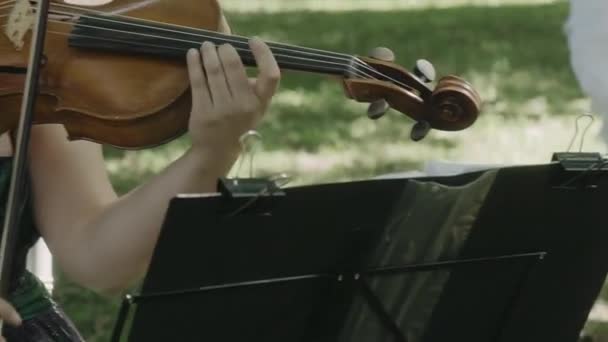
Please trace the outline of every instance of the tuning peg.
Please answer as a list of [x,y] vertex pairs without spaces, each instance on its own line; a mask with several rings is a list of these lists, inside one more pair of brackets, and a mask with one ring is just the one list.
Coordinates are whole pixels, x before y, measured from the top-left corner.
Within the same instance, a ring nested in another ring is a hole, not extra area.
[[369,57],[384,61],[391,62],[395,61],[395,56],[393,51],[385,47],[377,47],[373,49],[369,52]]
[[[386,100],[382,99],[381,100],[377,100],[371,103],[368,109],[368,117],[373,120],[376,120],[383,116],[388,111],[390,107]],[[376,47],[369,52],[369,57],[379,60],[388,62],[392,62],[396,59],[393,51],[385,47]]]
[[387,112],[390,107],[386,100],[382,99],[381,100],[377,100],[373,102],[369,105],[367,114],[370,119],[375,120],[379,119],[381,117]]
[[427,136],[431,129],[431,125],[426,121],[418,121],[412,128],[410,136],[412,140],[417,142],[421,140]]
[[434,81],[436,76],[436,72],[434,66],[428,61],[424,59],[419,59],[421,60],[417,60],[416,64],[413,69],[414,74],[424,82],[429,83]]

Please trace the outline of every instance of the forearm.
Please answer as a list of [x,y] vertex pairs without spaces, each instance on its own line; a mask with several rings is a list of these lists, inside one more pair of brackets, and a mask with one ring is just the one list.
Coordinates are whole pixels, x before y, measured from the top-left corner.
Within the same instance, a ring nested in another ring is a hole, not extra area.
[[280,71],[269,47],[258,39],[249,42],[260,72],[257,80],[250,80],[235,48],[228,45],[217,47],[205,42],[200,51],[190,49],[187,58],[193,103],[188,128],[192,143],[191,149],[164,171],[121,198],[117,198],[107,177],[101,151],[98,145],[84,142],[66,142],[64,129],[49,127],[41,128],[32,136],[31,151],[31,172],[34,185],[36,221],[41,232],[62,269],[75,281],[85,286],[103,291],[124,289],[145,272],[156,244],[169,201],[178,193],[215,192],[217,178],[226,174],[236,158],[239,150],[239,138],[259,122],[278,86]]
[[130,285],[144,274],[150,261],[171,198],[180,193],[202,193],[215,192],[217,179],[227,173],[237,152],[222,154],[222,159],[217,158],[212,161],[205,154],[188,151],[165,170],[148,181],[103,209],[89,222],[78,223],[84,226],[73,230],[79,232],[81,236],[74,236],[75,240],[88,242],[79,244],[80,250],[74,254],[80,257],[62,264],[77,282],[100,291],[119,291]]

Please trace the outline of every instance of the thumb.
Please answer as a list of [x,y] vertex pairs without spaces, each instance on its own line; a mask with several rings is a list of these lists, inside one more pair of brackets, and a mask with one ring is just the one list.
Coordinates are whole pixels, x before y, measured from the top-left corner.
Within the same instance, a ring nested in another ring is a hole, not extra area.
[[4,320],[10,324],[12,325],[16,325],[17,326],[21,324],[22,320],[20,316],[13,306],[6,301],[2,299],[0,299],[0,319]]

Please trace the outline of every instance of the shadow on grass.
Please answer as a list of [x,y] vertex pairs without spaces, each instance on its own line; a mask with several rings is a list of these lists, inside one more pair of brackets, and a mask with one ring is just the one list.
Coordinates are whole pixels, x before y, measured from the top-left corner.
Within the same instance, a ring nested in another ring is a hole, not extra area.
[[[482,115],[498,115],[506,117],[572,114],[569,104],[582,96],[570,68],[568,52],[562,26],[567,14],[567,3],[546,5],[490,7],[469,7],[383,12],[333,12],[327,13],[291,12],[287,15],[275,14],[227,14],[235,32],[246,36],[259,35],[272,40],[333,51],[353,53],[364,53],[376,46],[389,46],[395,51],[399,64],[409,67],[419,58],[427,58],[434,63],[439,75],[454,74],[461,75],[471,82],[480,93],[484,102]],[[365,142],[357,131],[363,129],[368,131],[364,138],[395,140],[407,139],[412,121],[393,111],[377,124],[361,124],[365,116],[366,107],[345,98],[339,83],[322,76],[285,71],[281,89],[275,102],[259,130],[264,136],[264,145],[270,149],[301,149],[312,152],[317,151],[321,146],[336,147]],[[106,148],[107,158],[120,158],[124,152]],[[426,143],[446,143],[430,140]]]
[[[563,103],[582,96],[570,68],[568,51],[562,26],[567,16],[567,3],[549,5],[489,7],[468,7],[406,11],[326,13],[294,12],[284,16],[269,14],[231,14],[229,18],[236,32],[245,35],[260,35],[268,39],[297,45],[353,54],[364,54],[377,46],[388,46],[396,53],[398,63],[409,69],[419,57],[429,59],[435,66],[439,75],[455,74],[465,76],[481,92],[485,101],[503,101],[524,102],[528,99],[540,96],[548,96],[552,113],[563,114]],[[287,72],[283,81],[283,89],[320,89],[320,85],[328,82],[324,77]],[[484,75],[487,82],[477,82],[474,75]],[[487,94],[489,77],[494,94]],[[517,115],[517,113],[502,113],[506,115]]]

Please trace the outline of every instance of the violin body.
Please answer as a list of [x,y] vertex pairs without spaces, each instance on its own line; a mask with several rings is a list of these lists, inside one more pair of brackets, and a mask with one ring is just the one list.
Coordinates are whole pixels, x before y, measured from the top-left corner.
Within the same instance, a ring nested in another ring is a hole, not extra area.
[[[64,124],[70,139],[85,139],[125,148],[140,148],[158,145],[173,139],[186,131],[190,106],[189,83],[185,60],[181,61],[136,55],[70,48],[68,44],[68,36],[72,29],[72,25],[49,21],[47,31],[64,33],[45,35],[45,60],[42,68],[35,117],[35,124],[52,123]],[[203,29],[218,30],[221,22],[221,9],[216,0],[169,0],[147,1],[116,0],[106,5],[95,7],[95,11],[118,12],[122,15]],[[0,118],[0,134],[15,127],[18,121],[25,78],[25,74],[0,74],[0,107],[2,111]],[[5,35],[0,35],[0,66],[27,67],[29,44],[28,41],[19,52]]]
[[[115,0],[103,5],[92,7],[76,6],[60,2],[51,2],[34,119],[34,124],[63,124],[70,140],[85,139],[126,149],[136,149],[157,146],[178,137],[187,131],[191,102],[185,54],[189,48],[198,48],[206,39],[218,44],[229,43],[235,46],[247,67],[256,64],[247,43],[247,39],[217,32],[222,24],[222,12],[217,0]],[[268,43],[281,69],[312,72],[341,77],[347,97],[360,102],[386,101],[392,108],[431,128],[452,131],[465,129],[474,123],[477,118],[481,103],[479,96],[469,84],[454,75],[439,80],[435,89],[429,87],[430,82],[393,63],[367,58],[277,43]],[[14,70],[27,70],[30,33],[23,29],[23,39],[17,39],[9,28],[7,36],[0,33],[0,134],[12,130],[17,126],[26,75]],[[6,27],[14,27],[19,7],[28,7],[31,0],[11,0],[15,4],[10,15],[0,15],[0,19],[8,16]]]

